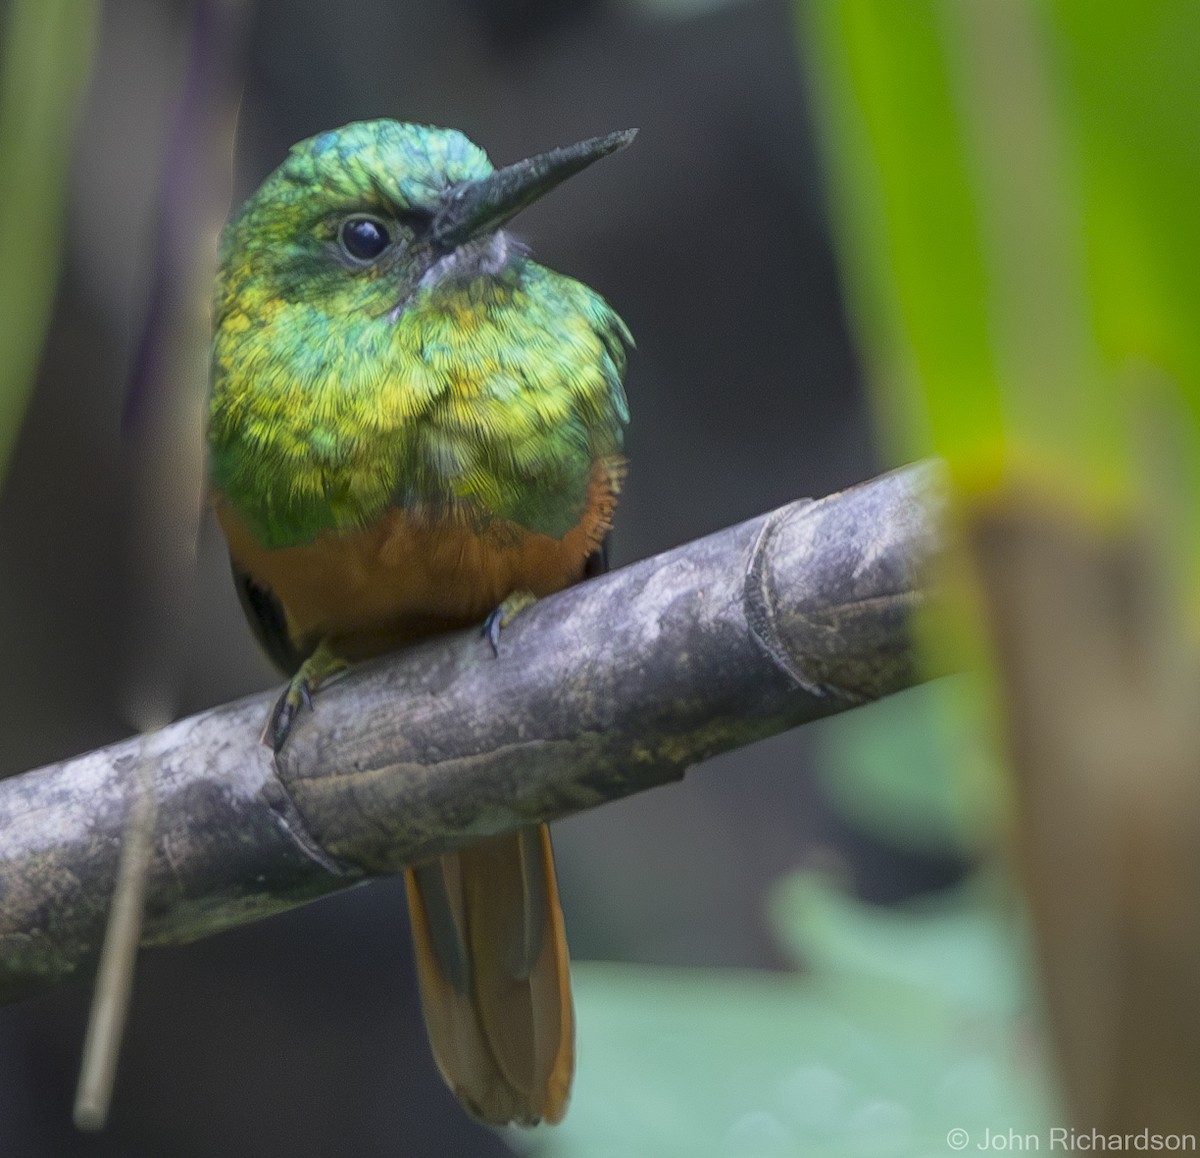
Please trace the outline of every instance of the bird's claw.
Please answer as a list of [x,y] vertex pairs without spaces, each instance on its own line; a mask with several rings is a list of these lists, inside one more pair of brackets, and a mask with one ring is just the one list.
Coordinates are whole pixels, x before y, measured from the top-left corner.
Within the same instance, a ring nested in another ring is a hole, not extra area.
[[322,643],[314,651],[295,674],[276,702],[268,719],[263,738],[276,755],[282,750],[302,709],[313,710],[313,696],[320,685],[347,666],[345,661],[335,655],[326,644]]
[[264,735],[264,740],[277,755],[285,744],[297,716],[303,707],[312,708],[311,690],[306,681],[299,673],[285,689],[275,703],[270,715]]
[[537,601],[537,597],[527,590],[519,590],[506,597],[485,619],[481,634],[488,639],[494,656],[499,657],[499,643],[502,630],[510,625],[517,615]]
[[482,633],[488,640],[494,655],[498,657],[499,650],[498,646],[501,632],[503,626],[501,622],[502,614],[500,607],[497,607],[488,615],[483,624]]

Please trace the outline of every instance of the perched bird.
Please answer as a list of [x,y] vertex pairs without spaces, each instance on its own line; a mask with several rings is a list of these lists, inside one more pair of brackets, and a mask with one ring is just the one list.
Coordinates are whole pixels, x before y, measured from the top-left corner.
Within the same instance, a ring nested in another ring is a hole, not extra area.
[[[269,655],[293,677],[267,724],[266,738],[278,751],[311,692],[345,664],[439,632],[485,623],[493,647],[508,618],[528,602],[574,584],[599,568],[623,470],[622,443],[628,412],[622,381],[629,330],[602,298],[584,285],[537,264],[504,227],[517,212],[573,174],[632,141],[633,130],[596,138],[496,170],[482,150],[457,131],[384,120],[350,124],[297,144],[223,230],[215,298],[208,438],[211,495],[246,614]],[[407,871],[407,884],[422,1001],[435,1060],[450,1087],[473,1114],[491,1123],[558,1121],[564,1112],[574,1067],[574,1029],[566,944],[548,832],[545,825],[497,838]]]

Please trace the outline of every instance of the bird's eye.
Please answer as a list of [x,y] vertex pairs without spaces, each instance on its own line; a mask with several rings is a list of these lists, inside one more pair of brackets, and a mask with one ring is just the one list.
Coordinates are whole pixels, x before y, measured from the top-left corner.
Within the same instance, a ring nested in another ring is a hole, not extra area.
[[377,258],[390,244],[391,239],[385,226],[379,220],[369,217],[360,216],[347,219],[342,225],[339,232],[339,241],[344,252],[354,260],[360,262],[370,262]]

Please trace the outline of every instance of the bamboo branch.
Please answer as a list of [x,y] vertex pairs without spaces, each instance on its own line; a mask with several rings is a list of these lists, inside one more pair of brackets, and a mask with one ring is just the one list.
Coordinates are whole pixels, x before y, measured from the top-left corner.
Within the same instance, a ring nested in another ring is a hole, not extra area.
[[505,630],[497,659],[476,632],[445,637],[362,667],[322,689],[276,761],[259,739],[274,692],[248,697],[121,743],[0,782],[0,999],[10,1000],[94,967],[117,870],[122,833],[137,806],[140,765],[152,769],[158,813],[146,889],[144,945],[178,943],[261,917],[495,833],[563,816],[680,778],[688,767],[710,756],[907,687],[922,679],[909,630],[910,613],[929,598],[924,575],[938,544],[942,486],[938,467],[921,463],[822,500],[801,501],[546,599]]

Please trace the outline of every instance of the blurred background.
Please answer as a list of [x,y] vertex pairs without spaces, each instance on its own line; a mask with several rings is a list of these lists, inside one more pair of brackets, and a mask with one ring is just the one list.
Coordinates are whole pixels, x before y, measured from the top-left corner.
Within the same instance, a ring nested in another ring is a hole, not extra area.
[[[540,260],[599,289],[625,318],[638,341],[629,372],[631,470],[614,537],[614,566],[644,557],[795,499],[843,488],[934,444],[876,435],[843,308],[803,43],[817,34],[784,0],[344,0],[52,2],[60,24],[47,50],[69,127],[72,84],[80,85],[74,134],[23,135],[0,117],[0,193],[20,158],[42,157],[46,186],[8,222],[7,302],[39,334],[27,403],[10,364],[9,456],[0,491],[0,774],[11,775],[277,682],[242,620],[217,528],[202,509],[202,414],[206,379],[207,295],[219,222],[302,138],[351,120],[384,116],[460,127],[500,164],[598,133],[637,125],[637,144],[527,211],[516,227]],[[941,1153],[949,1126],[1031,1130],[1058,1119],[1020,904],[1002,868],[997,774],[969,686],[951,679],[712,761],[682,782],[557,824],[555,838],[577,980],[581,1069],[571,1112],[558,1130],[498,1136],[468,1122],[434,1073],[419,1016],[400,881],[381,881],[191,946],[143,954],[109,1128],[98,1137],[76,1134],[69,1116],[90,992],[82,984],[0,1011],[0,1156],[463,1155],[659,1156]],[[7,0],[4,93],[15,108],[36,39],[24,0]]]

